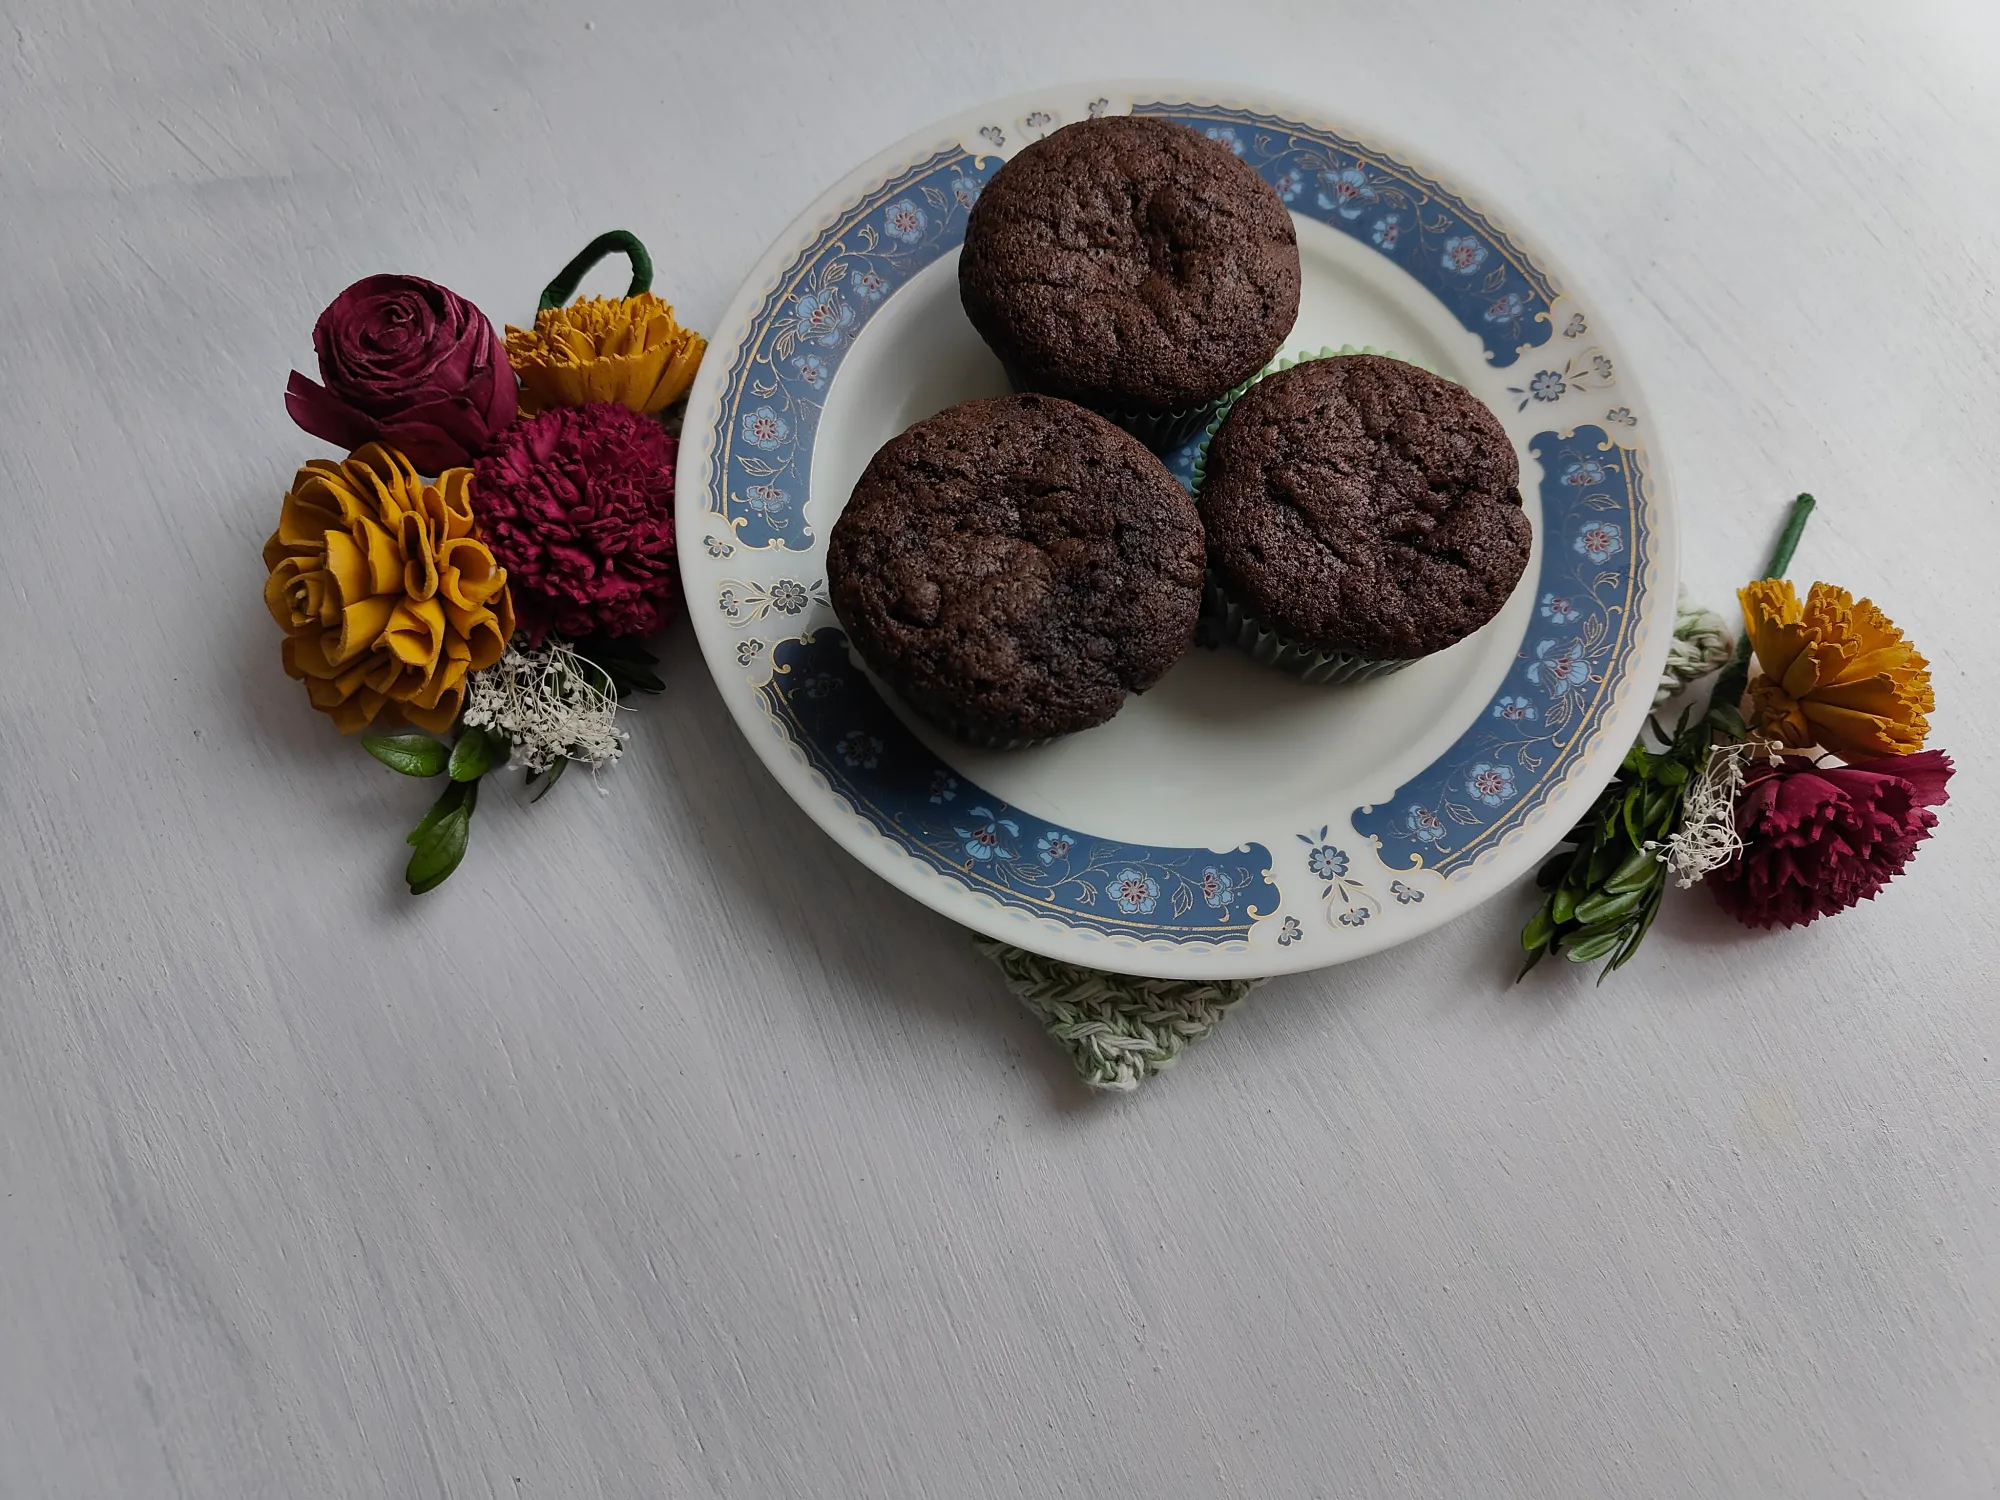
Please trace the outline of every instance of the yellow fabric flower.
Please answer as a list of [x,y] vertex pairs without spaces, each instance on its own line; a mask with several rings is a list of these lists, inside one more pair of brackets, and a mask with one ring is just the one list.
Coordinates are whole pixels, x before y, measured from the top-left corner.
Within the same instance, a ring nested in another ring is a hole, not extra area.
[[521,407],[530,414],[549,407],[575,407],[590,402],[618,403],[642,414],[657,414],[687,393],[706,348],[706,339],[676,323],[671,306],[649,292],[622,299],[579,299],[567,307],[540,310],[533,331],[508,326],[505,347],[521,382]]
[[301,469],[283,503],[278,527],[264,547],[267,607],[286,633],[282,661],[289,676],[305,681],[312,704],[330,715],[344,734],[362,729],[391,702],[411,724],[436,732],[448,731],[460,712],[467,674],[498,661],[515,624],[506,575],[476,531],[470,500],[472,469],[449,468],[427,485],[403,455],[371,443],[341,462],[314,460]]
[[1740,591],[1748,633],[1763,673],[1751,684],[1750,728],[1789,747],[1819,747],[1848,762],[1920,751],[1928,731],[1927,713],[1935,707],[1926,660],[1875,605],[1834,586],[1814,582],[1803,606],[1789,581],[1766,578]]

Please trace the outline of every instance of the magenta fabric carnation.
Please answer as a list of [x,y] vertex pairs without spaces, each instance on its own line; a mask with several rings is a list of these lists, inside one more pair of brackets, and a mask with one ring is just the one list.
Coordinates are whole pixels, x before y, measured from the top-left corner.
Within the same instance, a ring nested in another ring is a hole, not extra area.
[[1737,823],[1745,848],[1705,881],[1721,906],[1748,927],[1800,926],[1872,898],[1903,869],[1937,822],[1931,808],[1945,803],[1953,764],[1943,752],[1928,751],[1845,766],[1818,766],[1805,756],[1786,756],[1778,765],[1752,772],[1738,802]]
[[473,504],[484,539],[507,572],[519,628],[534,645],[549,631],[574,639],[596,634],[618,636],[653,633],[670,618],[677,593],[673,515],[677,442],[657,421],[615,404],[595,403],[573,408],[553,408],[515,424],[475,466]]
[[345,450],[376,441],[397,450],[425,475],[469,465],[517,415],[518,383],[499,335],[478,308],[440,285],[411,276],[375,275],[352,284],[327,307],[314,327],[313,341],[324,386],[293,370],[286,396],[287,411],[302,429]]

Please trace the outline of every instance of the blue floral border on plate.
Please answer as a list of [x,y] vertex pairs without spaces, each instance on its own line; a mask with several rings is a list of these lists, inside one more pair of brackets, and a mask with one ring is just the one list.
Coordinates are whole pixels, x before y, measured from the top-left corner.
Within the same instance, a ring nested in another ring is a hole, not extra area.
[[[1245,939],[1253,922],[1277,913],[1270,851],[1253,843],[1228,852],[1125,844],[1053,827],[961,780],[900,721],[853,663],[837,629],[774,643],[771,678],[759,692],[774,722],[854,811],[906,852],[997,902],[1111,937],[1210,942]],[[1636,651],[1649,541],[1643,461],[1592,425],[1567,436],[1544,431],[1530,445],[1543,463],[1543,557],[1535,624],[1501,691],[1454,746],[1382,806],[1355,810],[1354,825],[1393,868],[1451,874],[1505,838],[1556,792]],[[719,478],[707,500],[722,534],[702,538],[713,558],[744,548],[808,551],[814,543],[802,517],[817,422],[829,386],[853,340],[893,290],[962,243],[967,213],[1000,159],[953,146],[882,181],[815,235],[768,291],[725,379],[713,437]],[[1356,141],[1275,115],[1219,106],[1150,102],[1133,108],[1198,128],[1244,156],[1292,207],[1391,257],[1480,339],[1496,368],[1551,340],[1557,287],[1501,229],[1439,184]],[[1320,828],[1297,835],[1330,922],[1358,927],[1383,908]],[[1509,390],[1522,407],[1612,382],[1608,361],[1590,350]],[[726,588],[719,605],[733,625],[775,609],[796,615],[808,600],[802,584],[781,580],[766,599]],[[1397,905],[1420,903],[1422,891],[1395,880],[1389,890]],[[748,667],[765,643],[744,640],[737,659]],[[1298,940],[1298,921],[1285,915],[1279,945]],[[1169,459],[1184,479],[1196,444]],[[1562,333],[1573,340],[1588,328],[1580,313]],[[997,147],[1005,134],[991,125],[979,133]],[[1633,423],[1623,406],[1605,420]]]
[[[709,502],[741,546],[805,550],[813,543],[802,514],[818,417],[838,366],[862,328],[895,289],[963,241],[966,214],[1000,161],[948,148],[887,180],[821,232],[781,276],[752,320],[753,335],[739,351],[727,379],[714,433],[714,447],[725,482]],[[710,550],[725,556],[735,544],[715,539]]]
[[886,837],[933,868],[1010,907],[1117,938],[1214,942],[1245,939],[1256,921],[1274,912],[1278,901],[1268,848],[1250,843],[1232,851],[1134,845],[1076,833],[1006,803],[961,778],[902,723],[852,661],[843,632],[831,627],[775,644],[771,680],[759,691],[766,709],[836,793]]
[[1629,626],[1641,611],[1647,588],[1642,566],[1649,547],[1644,463],[1635,451],[1618,448],[1599,426],[1581,426],[1567,437],[1547,431],[1532,438],[1530,448],[1542,465],[1542,563],[1534,615],[1502,689],[1455,745],[1381,806],[1359,809],[1352,819],[1357,832],[1374,840],[1393,869],[1407,852],[1407,866],[1445,874],[1470,864],[1490,845],[1527,820],[1557,789],[1568,753],[1580,747],[1637,649],[1639,632]]
[[1135,104],[1134,114],[1159,115],[1196,129],[1229,148],[1271,182],[1288,206],[1382,252],[1438,298],[1468,330],[1480,336],[1494,365],[1507,366],[1520,358],[1520,345],[1541,346],[1554,335],[1550,308],[1557,294],[1549,279],[1497,225],[1421,174],[1355,141],[1276,116],[1239,109],[1167,103]]

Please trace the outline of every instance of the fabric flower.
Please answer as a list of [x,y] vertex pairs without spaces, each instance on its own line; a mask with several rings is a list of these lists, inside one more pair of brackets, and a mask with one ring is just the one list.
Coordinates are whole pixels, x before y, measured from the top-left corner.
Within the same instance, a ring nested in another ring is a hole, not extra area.
[[551,409],[519,422],[475,468],[475,501],[493,553],[510,571],[514,601],[528,644],[537,646],[550,629],[565,637],[651,634],[670,618],[677,593],[673,513],[677,441],[657,423],[618,404],[592,403],[580,407]]
[[322,313],[312,335],[323,386],[293,370],[286,394],[287,411],[302,429],[345,450],[379,442],[394,449],[422,473],[433,474],[470,464],[517,415],[517,385],[501,338],[475,306],[439,285],[410,276],[376,275],[348,286]]
[[707,348],[706,339],[676,322],[671,306],[649,292],[626,298],[579,299],[566,307],[540,310],[532,330],[509,326],[505,341],[506,353],[521,381],[521,407],[530,414],[555,406],[574,407],[596,402],[614,403],[643,414],[658,413],[685,396]]
[[372,443],[341,462],[314,460],[300,470],[283,502],[279,525],[264,547],[266,605],[286,634],[282,658],[287,674],[305,682],[313,706],[330,715],[344,734],[361,730],[392,702],[407,721],[433,732],[447,731],[458,716],[469,674],[498,661],[515,626],[506,575],[474,526],[469,469],[453,468],[426,484],[407,457]]
[[1818,766],[1804,756],[1789,756],[1763,773],[1751,772],[1735,811],[1744,849],[1705,881],[1721,906],[1748,927],[1800,926],[1872,898],[1902,870],[1937,822],[1931,808],[1945,803],[1952,762],[1941,752],[1929,751],[1846,766]]
[[1740,591],[1747,629],[1762,672],[1751,684],[1748,721],[1752,729],[1789,747],[1819,747],[1850,763],[1884,755],[1906,755],[1922,749],[1934,703],[1927,662],[1870,600],[1855,601],[1845,590],[1815,582],[1803,606],[1789,581],[1765,578]]

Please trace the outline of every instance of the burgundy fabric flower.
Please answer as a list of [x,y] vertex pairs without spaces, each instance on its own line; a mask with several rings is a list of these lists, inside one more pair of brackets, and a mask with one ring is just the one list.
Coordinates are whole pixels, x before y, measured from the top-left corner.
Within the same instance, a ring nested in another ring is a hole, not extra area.
[[518,388],[502,339],[478,308],[443,287],[415,277],[377,274],[352,284],[327,307],[315,325],[313,339],[324,387],[293,370],[286,395],[287,410],[303,430],[347,450],[378,441],[400,452],[423,474],[469,465],[516,416]]
[[1945,802],[1953,763],[1935,750],[1841,766],[1816,766],[1808,757],[1787,756],[1776,766],[1752,770],[1737,807],[1737,826],[1746,846],[1730,863],[1709,876],[1706,882],[1721,906],[1749,927],[1800,926],[1872,898],[1903,869],[1937,821],[1930,809]]
[[670,617],[677,592],[673,514],[677,441],[654,420],[616,404],[595,403],[573,408],[552,408],[516,424],[475,467],[473,502],[485,542],[506,569],[520,630],[536,645],[549,630],[563,636],[652,634]]

